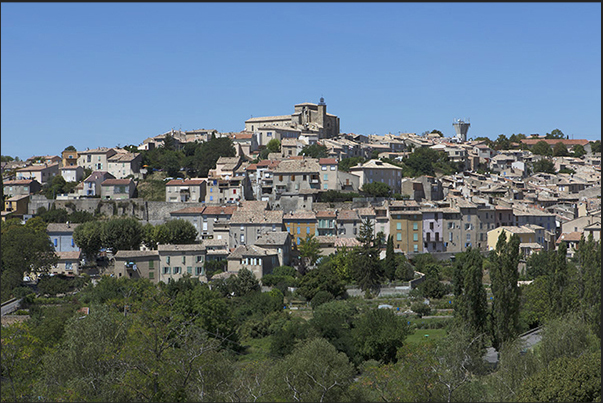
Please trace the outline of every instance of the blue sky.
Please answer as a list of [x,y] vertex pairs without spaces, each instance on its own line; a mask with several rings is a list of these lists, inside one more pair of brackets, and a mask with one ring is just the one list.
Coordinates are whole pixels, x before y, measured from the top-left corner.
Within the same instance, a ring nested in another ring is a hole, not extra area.
[[74,3],[1,3],[1,154],[25,159],[34,155],[55,155],[71,144],[78,149],[141,144],[144,139],[171,130],[217,129],[222,132],[243,130],[246,118],[290,114],[296,103],[326,101],[327,111],[340,117],[342,133],[376,134],[441,130],[447,137],[454,136],[453,118],[470,118],[469,137],[545,133],[557,128],[572,138],[601,139],[601,3]]

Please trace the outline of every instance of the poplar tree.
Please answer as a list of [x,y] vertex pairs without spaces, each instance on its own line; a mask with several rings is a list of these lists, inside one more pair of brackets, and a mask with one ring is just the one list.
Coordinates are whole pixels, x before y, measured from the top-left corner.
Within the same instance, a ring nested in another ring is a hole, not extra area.
[[373,294],[378,296],[381,286],[382,276],[380,257],[379,259],[381,234],[375,236],[372,222],[368,217],[362,222],[357,240],[362,244],[356,248],[356,263],[353,268],[353,276],[361,290],[368,295]]
[[518,285],[519,271],[518,273],[519,255],[519,246],[520,240],[517,234],[513,234],[508,241],[504,230],[500,235],[497,242],[496,249],[491,253],[492,259],[492,265],[490,270],[491,284],[493,299],[491,313],[491,335],[494,348],[498,350],[503,344],[517,336],[519,327],[520,291]]
[[460,253],[456,255],[453,277],[454,305],[454,311],[456,320],[465,324],[477,335],[486,331],[486,327],[488,312],[486,291],[482,283],[483,277],[483,258],[478,249],[469,247],[466,252]]
[[386,253],[384,261],[384,271],[385,277],[391,281],[394,280],[397,264],[394,249],[393,235],[389,235],[387,240]]

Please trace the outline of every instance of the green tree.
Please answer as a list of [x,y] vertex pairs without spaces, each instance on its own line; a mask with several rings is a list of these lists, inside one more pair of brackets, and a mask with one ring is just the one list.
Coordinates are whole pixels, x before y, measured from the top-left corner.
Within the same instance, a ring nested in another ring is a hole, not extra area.
[[308,234],[305,238],[300,240],[300,244],[298,248],[299,253],[300,269],[300,274],[305,274],[309,267],[314,266],[319,258],[321,253],[320,245],[318,241],[313,234]]
[[397,263],[394,248],[393,236],[389,235],[387,239],[386,253],[385,258],[383,262],[383,270],[385,277],[391,281],[395,280],[395,275],[397,267]]
[[580,310],[583,320],[591,325],[600,339],[601,335],[601,245],[600,241],[595,242],[591,233],[586,239],[582,237],[576,249],[575,259],[577,267],[578,291],[578,296],[580,303]]
[[600,148],[601,141],[599,140],[589,142],[590,146],[591,144],[591,152],[594,153],[600,153],[601,151],[601,146]]
[[517,234],[513,234],[507,243],[506,231],[502,231],[499,237],[496,245],[496,249],[491,252],[489,258],[491,262],[490,270],[491,286],[493,297],[491,313],[491,335],[494,348],[498,349],[506,342],[516,337],[519,329],[519,317],[520,291],[517,283],[519,274],[518,270],[519,258],[519,246],[520,240]]
[[444,137],[444,134],[440,131],[436,129],[434,129],[429,133],[433,134],[436,133],[440,135],[440,137]]
[[298,155],[306,156],[314,158],[324,158],[328,157],[328,151],[327,147],[318,143],[308,145],[302,148]]
[[58,262],[58,257],[54,252],[54,248],[45,230],[39,231],[18,223],[13,225],[3,222],[2,235],[2,242],[0,243],[1,257],[0,275],[1,279],[1,298],[3,302],[9,299],[13,289],[21,285],[25,273],[45,273]]
[[586,354],[576,358],[563,357],[553,362],[547,367],[524,381],[518,394],[517,401],[522,402],[546,402],[550,401],[567,402],[593,402],[601,400],[601,353],[599,351],[594,353]]
[[101,238],[104,246],[112,249],[114,253],[120,250],[135,250],[139,248],[142,241],[142,225],[137,219],[129,217],[124,218],[117,218],[111,219],[104,223]]
[[176,244],[190,244],[195,243],[197,236],[198,232],[192,223],[186,220],[180,219],[173,220],[169,220],[163,224],[170,233],[170,239],[169,243]]
[[354,322],[352,333],[355,343],[356,349],[361,359],[365,361],[370,359],[379,361],[383,363],[390,363],[396,361],[397,351],[403,345],[406,338],[410,333],[406,318],[396,315],[393,310],[385,309],[371,309],[359,316]]
[[276,139],[272,139],[267,143],[266,147],[270,153],[279,153],[281,150],[281,144],[280,140],[275,138]]
[[1,365],[3,386],[0,390],[1,396],[3,402],[31,401],[33,398],[31,391],[34,381],[40,373],[39,361],[43,353],[42,348],[42,344],[39,339],[32,335],[28,323],[17,322],[7,326],[2,325],[1,330],[2,347],[0,351],[1,355]]
[[186,167],[189,171],[189,174],[195,177],[207,177],[209,170],[215,168],[217,160],[221,157],[233,157],[237,154],[232,141],[229,137],[221,137],[217,138],[213,137],[206,142],[200,143],[194,152],[194,155],[186,160]]
[[382,182],[373,182],[371,183],[366,183],[362,185],[361,191],[371,197],[391,197],[391,187],[386,184]]
[[426,298],[440,299],[450,291],[450,287],[442,283],[440,278],[442,269],[440,265],[432,263],[422,268],[425,278],[423,282],[419,284],[418,289],[421,295]]
[[353,280],[352,274],[352,270],[354,263],[354,250],[344,246],[339,248],[336,253],[332,256],[330,261],[332,270],[335,272],[342,282],[349,283]]
[[274,386],[275,393],[272,397],[273,401],[282,399],[286,401],[317,402],[326,402],[343,401],[346,397],[348,389],[353,382],[356,371],[344,353],[338,352],[334,346],[324,339],[320,338],[314,338],[302,343],[289,355],[275,365],[269,376],[270,381]]
[[510,142],[508,138],[503,134],[500,134],[496,140],[494,146],[495,150],[508,150],[510,147]]
[[553,156],[569,156],[570,154],[565,144],[561,142],[559,142],[554,145],[552,153],[553,153]]
[[486,290],[483,285],[483,259],[479,250],[469,247],[466,252],[456,254],[453,276],[454,302],[454,312],[455,318],[465,324],[476,333],[475,335],[486,332],[487,326],[488,311]]
[[355,304],[348,301],[340,300],[325,302],[314,309],[312,318],[309,322],[313,329],[317,330],[319,335],[327,340],[341,352],[344,352],[350,360],[355,360],[355,348],[354,341],[351,330],[353,326],[354,319],[358,314],[358,309]]
[[562,131],[558,129],[554,129],[551,133],[546,133],[545,138],[546,139],[565,139],[566,137]]
[[102,246],[102,234],[103,226],[101,222],[97,221],[89,221],[78,226],[74,229],[73,236],[74,242],[82,251],[85,257],[89,261],[94,261]]
[[552,150],[550,146],[546,141],[542,140],[540,141],[539,141],[533,146],[531,150],[533,154],[537,155],[550,156],[552,155]]
[[373,222],[368,217],[362,221],[358,237],[356,239],[360,242],[360,246],[355,247],[355,264],[353,268],[352,274],[359,287],[367,296],[379,294],[383,276],[380,258],[381,236],[375,236]]
[[360,156],[356,156],[358,157],[353,157],[343,158],[339,161],[338,165],[338,169],[341,171],[349,172],[350,168],[363,163],[365,162],[365,158]]
[[297,293],[308,301],[312,300],[319,291],[327,291],[335,297],[335,298],[344,296],[346,292],[345,284],[340,279],[327,265],[320,265],[317,268],[309,271],[299,279],[299,286],[297,290]]
[[431,342],[423,342],[421,343],[407,343],[398,349],[398,359],[396,363],[382,364],[374,361],[368,362],[352,387],[352,391],[360,394],[363,398],[354,401],[375,401],[391,402],[395,401],[416,402],[437,402],[445,400],[445,390],[439,382],[433,368],[437,363],[435,355],[435,344]]
[[578,158],[580,158],[586,154],[586,152],[584,148],[581,144],[578,144],[574,146],[572,150],[572,156]]
[[534,172],[541,172],[553,174],[555,173],[555,166],[554,162],[549,159],[545,158],[543,158],[533,163]]

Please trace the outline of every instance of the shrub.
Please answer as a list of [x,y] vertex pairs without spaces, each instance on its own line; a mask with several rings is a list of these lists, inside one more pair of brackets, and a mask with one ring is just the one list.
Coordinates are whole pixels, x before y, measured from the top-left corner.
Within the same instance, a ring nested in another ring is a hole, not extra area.
[[416,313],[420,317],[426,316],[430,314],[431,312],[431,307],[423,302],[417,301],[418,302],[414,302],[411,306],[411,310]]

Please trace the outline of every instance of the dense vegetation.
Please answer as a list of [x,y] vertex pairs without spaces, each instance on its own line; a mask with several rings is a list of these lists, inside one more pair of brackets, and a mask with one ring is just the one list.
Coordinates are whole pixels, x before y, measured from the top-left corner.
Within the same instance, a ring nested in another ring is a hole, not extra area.
[[[204,284],[188,276],[168,284],[103,276],[95,286],[87,276],[77,279],[46,278],[37,285],[46,296],[24,291],[28,320],[2,328],[2,401],[351,401],[600,401],[600,243],[583,238],[574,259],[568,261],[564,244],[558,251],[537,253],[530,258],[523,278],[535,280],[529,285],[517,287],[518,238],[501,236],[495,250],[485,257],[472,248],[456,256],[454,262],[436,261],[432,255],[422,254],[410,260],[394,253],[392,242],[373,232],[371,221],[364,222],[359,236],[360,246],[323,258],[314,237],[308,237],[300,247],[306,271],[281,266],[261,282],[274,288],[262,293],[259,280],[244,268],[238,275]],[[53,254],[34,241],[43,224],[3,226],[2,259],[3,288],[8,269],[36,263],[41,269]],[[425,280],[407,296],[388,299],[376,298],[381,285],[410,279],[415,270],[425,274]],[[543,325],[543,338],[535,349],[525,351],[517,337],[521,332]],[[32,248],[40,247],[40,261],[14,253],[21,236],[27,236]],[[500,363],[494,370],[482,359],[487,347],[495,345],[500,353]],[[408,317],[393,309],[376,309],[380,301],[392,303],[411,313]],[[353,285],[364,291],[364,298],[348,296],[346,285]],[[438,337],[422,340],[414,335],[429,332]],[[445,320],[438,312],[453,312],[452,320]],[[378,250],[385,245],[386,259],[380,260]],[[88,315],[77,310],[84,306],[91,308]],[[438,323],[438,329],[426,330],[424,326]],[[426,312],[424,300],[431,301]],[[436,314],[432,319],[420,315]]]

